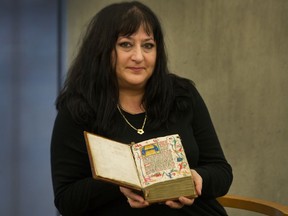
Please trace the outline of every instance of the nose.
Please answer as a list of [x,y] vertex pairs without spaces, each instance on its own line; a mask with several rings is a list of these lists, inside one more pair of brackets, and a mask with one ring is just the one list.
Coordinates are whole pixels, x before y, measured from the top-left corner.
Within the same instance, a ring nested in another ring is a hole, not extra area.
[[144,57],[143,55],[143,51],[141,46],[135,46],[133,50],[133,52],[131,58],[132,60],[136,62],[140,62],[143,61]]

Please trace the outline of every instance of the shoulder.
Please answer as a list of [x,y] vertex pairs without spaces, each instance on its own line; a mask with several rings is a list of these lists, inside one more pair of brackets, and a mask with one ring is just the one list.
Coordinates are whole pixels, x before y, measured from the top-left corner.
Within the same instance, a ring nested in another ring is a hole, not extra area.
[[55,121],[54,125],[54,129],[57,129],[58,131],[70,133],[82,131],[88,129],[87,124],[84,123],[77,120],[73,115],[70,109],[66,106],[62,106],[62,107],[58,109],[58,112]]
[[172,85],[174,92],[175,97],[190,98],[190,99],[194,97],[198,94],[198,92],[196,88],[195,83],[191,80],[187,78],[181,77],[175,74],[169,74]]
[[66,94],[62,99],[57,101],[56,103],[56,107],[58,111],[58,115],[59,119],[66,121],[71,121],[71,123],[81,125],[91,125],[92,122],[95,117],[93,109],[89,105],[85,99],[78,94],[70,95]]
[[173,106],[172,110],[176,111],[176,113],[185,113],[190,112],[195,109],[194,108],[198,102],[199,94],[197,90],[193,81],[189,79],[173,74],[170,74],[170,79],[171,85],[173,89],[173,98],[174,96]]

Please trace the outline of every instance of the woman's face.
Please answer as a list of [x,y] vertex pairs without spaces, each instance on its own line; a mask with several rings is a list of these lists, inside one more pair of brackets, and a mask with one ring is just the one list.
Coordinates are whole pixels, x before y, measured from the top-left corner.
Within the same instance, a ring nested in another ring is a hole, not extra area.
[[145,31],[144,28],[141,26],[138,31],[130,36],[120,36],[116,43],[116,73],[120,90],[123,89],[144,89],[146,84],[148,80],[151,76],[154,70],[156,59],[156,45],[152,32],[149,36]]

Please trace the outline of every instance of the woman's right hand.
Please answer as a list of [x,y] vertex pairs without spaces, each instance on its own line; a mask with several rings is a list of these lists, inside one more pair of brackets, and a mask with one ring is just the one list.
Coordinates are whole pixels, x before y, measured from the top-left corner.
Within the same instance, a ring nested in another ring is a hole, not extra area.
[[120,190],[124,195],[127,199],[127,201],[133,209],[134,208],[143,208],[149,206],[149,203],[146,201],[145,201],[143,197],[135,193],[130,189],[123,187],[120,186]]

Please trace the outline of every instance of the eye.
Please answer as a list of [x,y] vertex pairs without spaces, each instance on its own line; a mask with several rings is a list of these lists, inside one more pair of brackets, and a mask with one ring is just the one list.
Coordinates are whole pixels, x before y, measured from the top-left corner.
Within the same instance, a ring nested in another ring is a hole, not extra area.
[[155,47],[156,46],[152,43],[146,43],[142,46],[146,49],[151,49]]
[[128,48],[132,47],[132,44],[129,42],[123,42],[119,43],[119,46],[124,48]]

